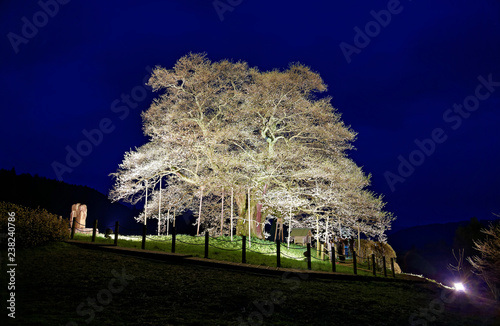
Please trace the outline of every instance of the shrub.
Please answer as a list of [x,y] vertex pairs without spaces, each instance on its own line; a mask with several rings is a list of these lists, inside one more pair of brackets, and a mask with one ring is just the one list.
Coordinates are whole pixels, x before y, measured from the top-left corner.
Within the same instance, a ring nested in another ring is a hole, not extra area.
[[[359,249],[358,256],[364,261],[371,258],[371,254],[375,254],[376,262],[377,266],[382,267],[382,256],[386,256],[386,263],[388,268],[390,269],[390,259],[392,258],[396,259],[396,254],[393,248],[387,243],[377,242],[370,240],[361,239]],[[395,273],[401,273],[401,270],[398,264],[395,262]],[[358,244],[356,240],[354,249],[358,251]]]
[[496,300],[500,300],[500,227],[500,223],[495,224],[497,225],[491,224],[488,229],[483,229],[482,232],[487,236],[485,240],[475,241],[475,249],[480,252],[480,256],[469,257],[468,260],[472,266],[475,273],[479,275],[485,282],[488,286],[493,296]]
[[9,213],[15,212],[15,231],[16,247],[20,248],[37,246],[52,241],[60,241],[68,238],[69,234],[68,221],[61,219],[45,210],[40,208],[34,209],[6,202],[0,202],[0,233],[4,234],[8,234],[8,221]]

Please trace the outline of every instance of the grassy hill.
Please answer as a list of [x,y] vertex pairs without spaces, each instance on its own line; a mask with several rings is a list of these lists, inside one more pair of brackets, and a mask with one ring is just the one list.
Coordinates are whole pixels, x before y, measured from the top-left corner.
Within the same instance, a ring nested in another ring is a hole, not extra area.
[[[202,266],[163,262],[93,250],[84,249],[65,243],[57,243],[48,246],[18,251],[17,256],[18,265],[16,279],[16,318],[13,324],[24,325],[273,325],[426,325],[498,325],[498,306],[493,306],[468,295],[446,290],[431,282],[418,282],[346,281],[315,278],[310,280],[305,274],[284,273],[280,277]],[[6,273],[1,273],[2,284],[6,284]],[[1,300],[6,300],[3,290]],[[2,259],[7,254],[2,250]]]

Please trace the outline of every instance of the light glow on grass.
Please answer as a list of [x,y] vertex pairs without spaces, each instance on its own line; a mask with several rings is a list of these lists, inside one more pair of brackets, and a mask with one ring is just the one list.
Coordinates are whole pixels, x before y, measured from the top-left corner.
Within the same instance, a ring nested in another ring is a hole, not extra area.
[[[241,237],[235,236],[234,241],[230,241],[230,237],[226,236],[220,237],[211,237],[210,242],[209,257],[220,260],[238,263],[242,261],[241,250]],[[272,267],[276,266],[276,244],[270,241],[254,238],[252,238],[252,248],[247,248],[247,263]],[[282,242],[281,253],[281,267],[299,269],[307,269],[306,258],[303,253],[307,248],[296,244],[291,244],[289,249]],[[204,236],[194,236],[177,234],[176,253],[187,254],[197,257],[204,257]],[[171,246],[172,236],[160,235],[147,235],[146,244],[146,250],[151,250],[171,252]],[[142,236],[134,235],[120,235],[118,241],[118,246],[126,248],[141,248]],[[332,268],[328,258],[323,261],[319,260],[315,248],[311,248],[312,256],[312,269],[314,270],[330,272]],[[104,234],[96,233],[96,243],[112,245],[114,241],[115,235],[111,233],[110,238],[106,239]],[[352,264],[337,264],[336,268],[338,273],[342,273],[353,274]],[[367,270],[366,263],[358,262],[358,275],[372,276],[372,272]],[[91,234],[83,234],[77,233],[74,240],[86,241],[90,242]]]

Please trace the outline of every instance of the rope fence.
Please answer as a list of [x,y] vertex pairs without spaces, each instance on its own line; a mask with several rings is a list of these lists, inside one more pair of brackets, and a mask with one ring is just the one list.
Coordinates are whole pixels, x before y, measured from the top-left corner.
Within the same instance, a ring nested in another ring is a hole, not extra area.
[[178,239],[175,241],[177,241],[184,244],[193,245],[206,245],[203,243],[193,243],[182,241]]
[[306,258],[307,257],[299,258],[290,256],[282,252],[281,251],[281,255],[282,255],[290,259],[298,260],[302,260]]
[[270,253],[261,252],[253,250],[249,248],[246,248],[247,251],[253,252],[259,254],[268,254]]
[[282,248],[283,247],[286,247],[288,251],[289,250],[302,250],[305,248],[296,247],[298,248],[291,248],[286,245],[288,244],[281,243]]
[[[358,273],[358,261],[364,261],[363,265],[367,263],[368,269],[359,268],[359,270],[366,272],[371,272],[373,276],[382,275],[386,278],[388,268],[392,273],[392,277],[395,277],[394,258],[391,257],[389,263],[391,267],[387,268],[388,263],[385,256],[377,256],[374,254],[368,257],[360,256],[354,251],[350,252],[350,259],[346,259],[347,255],[337,253],[333,245],[329,251],[321,245],[321,250],[316,250],[316,255],[312,254],[311,246],[308,242],[306,247],[291,247],[286,243],[278,241],[266,243],[258,240],[249,241],[247,246],[246,236],[242,236],[239,240],[228,240],[211,236],[205,231],[204,242],[191,242],[183,240],[177,238],[175,226],[172,229],[172,234],[167,236],[171,239],[159,239],[152,235],[147,235],[147,228],[143,224],[142,233],[142,249],[145,249],[146,242],[171,243],[171,252],[175,254],[176,242],[191,246],[204,246],[204,257],[209,259],[209,247],[222,251],[233,252],[242,251],[241,262],[246,264],[246,251],[251,252],[261,255],[277,255],[276,266],[281,268],[281,256],[297,261],[307,261],[307,268],[311,270],[312,261],[325,263],[326,265],[330,261],[332,271],[336,273],[336,265],[352,266],[354,275]],[[79,228],[82,224],[73,219],[71,230],[71,239],[74,239],[75,232],[85,233],[89,233],[89,229],[92,229],[92,242],[95,242],[98,221],[95,219],[93,228]],[[121,227],[118,221],[113,225],[108,225],[105,229],[112,229],[114,234],[114,245],[117,246],[120,232],[120,228],[137,232],[137,229]],[[233,248],[224,248],[209,242],[211,240],[233,244],[237,244],[241,243],[239,247]],[[274,246],[275,250],[265,252],[259,251],[255,246]],[[297,250],[302,250],[302,255],[298,257],[287,254],[287,251],[294,251]],[[196,239],[203,239],[199,235]],[[251,243],[255,249],[250,248]]]
[[252,243],[252,244],[259,245],[272,246],[276,244],[274,243],[266,243],[255,241],[253,242]]
[[171,242],[171,240],[165,239],[163,240],[159,239],[155,239],[150,236],[146,236],[146,238],[153,242]]
[[209,246],[220,250],[231,251],[238,251],[242,250],[242,248],[238,248],[232,249],[222,248],[209,244]]
[[233,241],[229,240],[221,239],[216,237],[210,236],[210,238],[215,240],[218,241],[233,243],[236,243],[242,241],[240,240],[231,240]]

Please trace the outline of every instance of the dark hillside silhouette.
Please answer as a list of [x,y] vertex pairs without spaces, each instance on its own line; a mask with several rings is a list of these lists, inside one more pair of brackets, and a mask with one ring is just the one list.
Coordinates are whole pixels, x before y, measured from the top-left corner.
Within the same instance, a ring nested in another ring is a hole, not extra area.
[[[104,232],[106,227],[112,225],[118,220],[123,227],[120,231],[125,234],[140,234],[141,227],[135,221],[133,217],[138,215],[140,211],[137,209],[128,207],[119,203],[113,203],[103,194],[94,189],[85,186],[73,185],[58,181],[28,174],[16,174],[15,169],[10,170],[0,169],[0,200],[17,204],[32,208],[42,207],[46,209],[50,212],[69,220],[71,209],[71,205],[77,203],[82,203],[88,205],[88,211],[86,227],[92,227],[95,219],[98,219],[100,232]],[[155,232],[156,223],[151,223],[151,232]]]
[[452,277],[452,272],[447,269],[449,264],[457,265],[451,250],[456,252],[460,249],[464,249],[465,256],[475,255],[479,254],[473,249],[473,241],[484,237],[480,230],[487,227],[491,221],[485,220],[480,221],[474,217],[469,221],[455,222],[443,224],[433,224],[413,227],[401,230],[391,234],[388,237],[388,241],[397,253],[398,259],[398,263],[404,272],[419,274],[444,282]]

